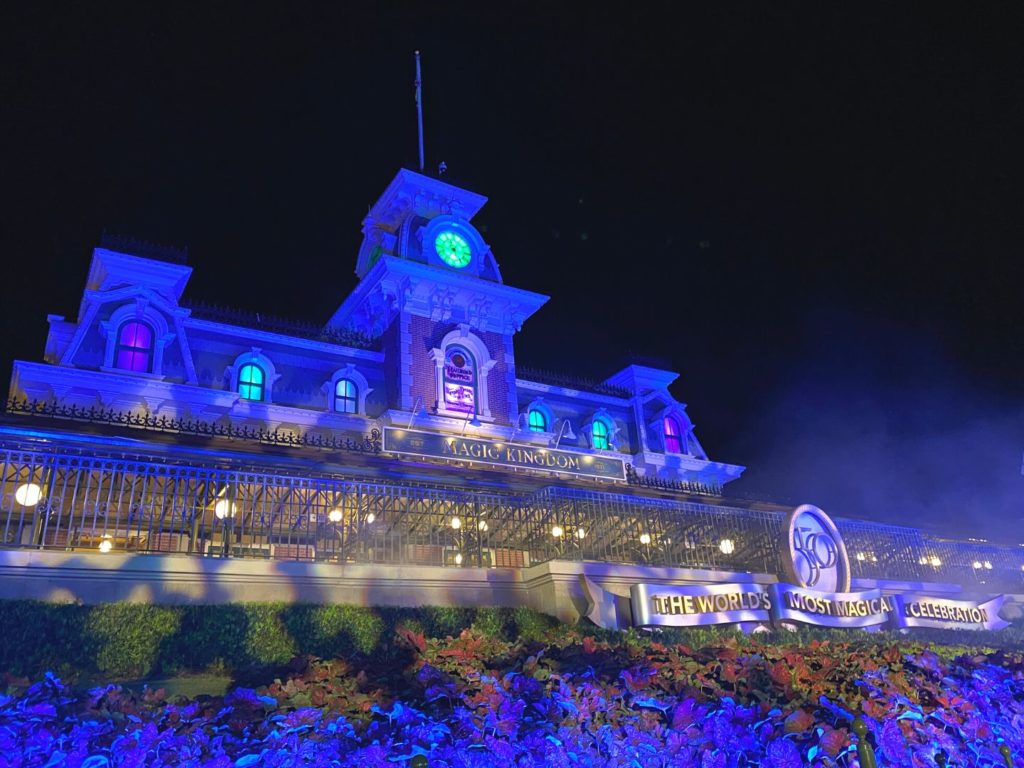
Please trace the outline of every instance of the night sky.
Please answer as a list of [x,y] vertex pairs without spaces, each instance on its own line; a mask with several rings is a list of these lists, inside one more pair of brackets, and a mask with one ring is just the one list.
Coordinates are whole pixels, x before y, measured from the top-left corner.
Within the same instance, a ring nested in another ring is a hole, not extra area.
[[475,220],[499,260],[506,283],[553,297],[516,338],[518,363],[604,379],[633,353],[660,358],[682,374],[672,391],[688,408],[711,458],[749,466],[734,490],[820,505],[832,513],[923,525],[953,534],[1024,537],[1024,266],[1024,7],[1017,3],[954,4],[725,4],[627,3],[610,10],[560,4],[340,3],[26,3],[9,4],[0,20],[4,200],[1,368],[6,376],[12,359],[41,360],[48,312],[75,316],[93,245],[103,230],[190,248],[191,298],[324,322],[353,286],[361,217],[400,167],[417,163],[412,51],[423,51],[427,170],[446,162],[450,180],[491,198]]

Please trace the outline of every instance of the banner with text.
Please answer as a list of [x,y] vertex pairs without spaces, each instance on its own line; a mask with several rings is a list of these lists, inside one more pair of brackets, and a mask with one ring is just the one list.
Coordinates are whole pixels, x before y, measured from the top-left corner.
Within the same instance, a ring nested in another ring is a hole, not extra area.
[[557,472],[579,476],[625,481],[625,462],[617,458],[552,449],[507,442],[500,442],[435,433],[385,427],[383,445],[384,452],[432,458],[514,467],[531,470]]
[[916,594],[899,595],[894,598],[897,604],[896,619],[895,626],[902,627],[957,628],[998,630],[1006,627],[1010,624],[998,616],[1006,596],[998,596],[983,602],[939,598]]
[[795,622],[833,628],[865,628],[886,626],[890,628],[924,627],[966,629],[1000,629],[1009,625],[997,615],[1004,600],[1002,596],[983,602],[941,599],[916,595],[883,595],[879,589],[849,592],[823,592],[785,583],[759,584],[754,583],[694,585],[633,584],[628,598],[607,591],[582,575],[581,583],[588,605],[585,615],[598,625],[610,629],[624,629],[628,627],[687,627],[720,624],[782,624]]

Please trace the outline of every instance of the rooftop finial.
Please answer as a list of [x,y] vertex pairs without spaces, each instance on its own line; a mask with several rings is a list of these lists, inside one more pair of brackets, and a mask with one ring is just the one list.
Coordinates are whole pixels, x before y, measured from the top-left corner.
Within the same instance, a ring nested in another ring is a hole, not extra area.
[[419,169],[421,173],[424,172],[425,165],[424,146],[423,114],[422,107],[421,71],[420,58],[420,53],[417,49],[415,52],[416,72],[415,87],[415,98],[417,107],[418,125],[419,149]]

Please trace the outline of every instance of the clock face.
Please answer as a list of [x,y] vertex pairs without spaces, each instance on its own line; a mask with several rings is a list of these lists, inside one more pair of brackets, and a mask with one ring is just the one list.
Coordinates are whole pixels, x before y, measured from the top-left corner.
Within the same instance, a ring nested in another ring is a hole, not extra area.
[[455,268],[464,268],[470,263],[472,254],[469,244],[461,235],[451,231],[444,231],[439,234],[435,241],[435,247],[438,255],[444,263]]

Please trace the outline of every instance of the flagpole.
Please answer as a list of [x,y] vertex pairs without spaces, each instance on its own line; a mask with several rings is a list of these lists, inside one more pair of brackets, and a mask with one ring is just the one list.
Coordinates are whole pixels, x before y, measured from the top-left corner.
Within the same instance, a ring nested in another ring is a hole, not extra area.
[[417,108],[418,124],[419,152],[419,169],[422,174],[424,170],[425,165],[424,148],[423,114],[422,107],[421,78],[420,52],[417,49],[415,53],[416,68],[415,95]]

